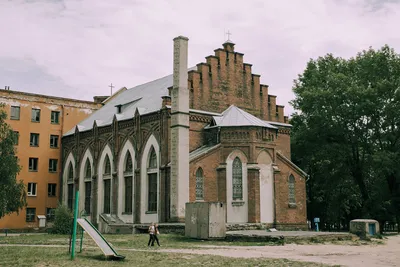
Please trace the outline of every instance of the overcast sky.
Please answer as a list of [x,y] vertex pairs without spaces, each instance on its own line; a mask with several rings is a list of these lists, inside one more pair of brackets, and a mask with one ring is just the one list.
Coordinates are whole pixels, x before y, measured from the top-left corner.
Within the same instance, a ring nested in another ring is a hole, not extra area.
[[253,64],[253,73],[261,74],[261,83],[270,85],[270,93],[278,96],[277,103],[285,106],[285,114],[290,115],[294,109],[287,103],[294,97],[292,90],[293,80],[303,71],[308,60],[328,53],[347,58],[368,47],[379,48],[387,43],[400,53],[400,1],[396,0],[249,0],[242,1],[226,0],[63,0],[0,0],[0,89],[7,85],[14,90],[91,100],[94,95],[107,95],[110,91],[108,85],[112,82],[117,88],[134,86],[172,73],[173,38],[182,35],[189,37],[189,67],[205,61],[205,57],[209,55],[225,41],[224,30],[232,32],[231,39],[236,45],[235,50],[244,54],[245,62]]

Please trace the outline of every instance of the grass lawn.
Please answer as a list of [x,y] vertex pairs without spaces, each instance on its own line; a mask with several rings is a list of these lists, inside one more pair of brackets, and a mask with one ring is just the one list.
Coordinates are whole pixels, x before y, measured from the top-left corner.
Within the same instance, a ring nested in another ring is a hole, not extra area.
[[[266,246],[277,245],[273,243],[261,242],[239,242],[217,241],[205,241],[186,238],[185,236],[176,234],[162,234],[158,237],[163,248],[194,248],[206,245],[231,246]],[[16,236],[0,237],[0,244],[31,244],[54,245],[69,245],[69,236],[63,235],[56,235],[44,234],[42,235],[24,235]],[[109,243],[118,248],[130,248],[141,249],[147,247],[148,235],[144,234],[125,235],[119,234],[105,234],[104,236]],[[94,246],[96,245],[89,235],[85,234],[83,241],[83,246]],[[77,241],[80,241],[80,235],[77,235]]]
[[312,266],[327,266],[318,264],[291,261],[284,259],[250,259],[234,258],[206,255],[199,255],[172,253],[140,252],[120,251],[126,257],[124,261],[105,261],[99,249],[86,248],[82,253],[77,253],[75,261],[71,261],[68,252],[68,248],[14,247],[1,247],[1,254],[5,256],[0,257],[0,266],[70,266],[97,266],[101,265],[112,266],[160,266],[165,267],[172,266],[176,267],[183,266],[291,266],[295,267]]

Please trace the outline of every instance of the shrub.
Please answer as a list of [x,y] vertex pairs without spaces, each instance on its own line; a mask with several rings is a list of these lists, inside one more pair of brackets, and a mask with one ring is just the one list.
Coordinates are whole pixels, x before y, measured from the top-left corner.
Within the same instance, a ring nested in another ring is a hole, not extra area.
[[63,204],[59,204],[55,211],[55,218],[53,227],[51,231],[52,234],[70,234],[72,229],[71,230],[73,219],[73,215],[71,211],[64,205]]

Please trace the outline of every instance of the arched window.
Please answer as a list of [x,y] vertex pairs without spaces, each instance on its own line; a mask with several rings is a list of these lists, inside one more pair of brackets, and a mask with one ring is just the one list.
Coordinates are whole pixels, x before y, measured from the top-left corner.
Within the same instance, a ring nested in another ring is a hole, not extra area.
[[129,151],[128,153],[127,151],[125,162],[124,169],[124,173],[128,172],[132,172],[133,170],[133,165],[132,158]]
[[292,174],[291,176],[290,174],[288,183],[289,195],[289,204],[294,204],[296,203],[295,196],[295,178]]
[[151,169],[157,168],[157,157],[153,146],[150,151],[151,151],[150,154],[148,168]]
[[124,212],[130,214],[128,213],[132,213],[132,203],[133,187],[132,182],[133,184],[133,163],[131,155],[129,151],[128,151],[126,155],[124,167],[124,182],[125,186],[124,199]]
[[196,200],[203,200],[204,198],[204,183],[203,172],[202,168],[198,168],[196,172]]
[[233,195],[233,199],[241,199],[243,198],[242,171],[242,164],[241,160],[237,157],[236,157],[233,162],[232,171],[232,177]]
[[151,212],[157,212],[157,191],[158,187],[157,174],[157,166],[158,168],[157,160],[157,156],[155,152],[154,147],[150,148],[150,153],[148,165],[148,211]]
[[92,175],[91,170],[91,165],[89,159],[86,159],[85,166],[85,179],[91,179]]
[[72,163],[70,161],[68,168],[68,180],[73,180],[74,172]]
[[109,158],[108,155],[106,155],[104,169],[103,174],[106,175],[111,175],[111,163]]
[[74,184],[73,180],[74,176],[74,171],[73,166],[71,161],[68,166],[68,175],[67,194],[67,205],[70,210],[73,210],[74,198]]
[[106,155],[104,165],[103,177],[103,181],[104,185],[103,184],[104,192],[104,198],[103,213],[108,214],[112,213],[111,212],[111,163],[110,159],[108,155]]
[[91,212],[91,180],[92,176],[91,165],[89,159],[86,159],[85,166],[85,177],[84,188],[85,192],[84,199],[84,205],[86,214],[90,214]]

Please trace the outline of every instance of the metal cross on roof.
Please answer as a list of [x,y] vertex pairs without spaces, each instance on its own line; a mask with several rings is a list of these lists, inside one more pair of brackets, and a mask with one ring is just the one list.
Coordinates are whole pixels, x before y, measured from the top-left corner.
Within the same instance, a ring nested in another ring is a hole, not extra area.
[[111,96],[113,94],[112,91],[112,90],[115,86],[112,85],[112,82],[111,85],[108,86],[111,88]]
[[230,35],[232,35],[230,31],[228,30],[226,33],[227,36],[228,34],[228,41],[230,41]]

